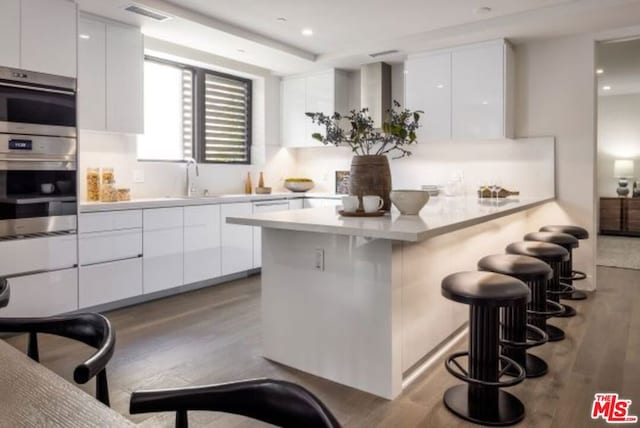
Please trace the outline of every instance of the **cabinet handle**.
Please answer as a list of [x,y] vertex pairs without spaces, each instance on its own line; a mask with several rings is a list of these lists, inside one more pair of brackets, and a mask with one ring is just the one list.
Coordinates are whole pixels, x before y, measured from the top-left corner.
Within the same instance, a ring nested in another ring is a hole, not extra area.
[[82,267],[88,267],[97,265],[108,264],[122,261],[138,259],[143,257],[143,254],[139,254],[133,257],[127,257],[115,259],[107,260],[91,263],[83,264]]
[[254,205],[258,207],[269,206],[275,206],[280,205],[285,206],[283,205],[288,205],[288,202],[274,202],[272,203],[257,203]]
[[6,82],[2,82],[2,86],[10,87],[14,88],[31,90],[43,92],[62,94],[69,95],[73,95],[76,94],[72,91],[53,89],[36,86],[24,85],[10,83]]
[[53,269],[41,269],[24,272],[3,276],[0,278],[7,279],[13,279],[33,275],[55,272],[71,269],[77,268],[79,264],[75,264],[70,267],[66,267]]

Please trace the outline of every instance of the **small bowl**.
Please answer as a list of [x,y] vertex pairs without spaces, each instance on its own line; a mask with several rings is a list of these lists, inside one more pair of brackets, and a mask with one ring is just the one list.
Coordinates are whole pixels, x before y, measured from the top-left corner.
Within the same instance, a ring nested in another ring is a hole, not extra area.
[[306,192],[310,190],[314,187],[314,185],[313,181],[289,181],[285,180],[284,187],[293,192]]
[[72,185],[72,181],[68,180],[57,180],[55,184],[58,190],[61,194],[69,194],[73,191]]
[[418,215],[420,211],[427,203],[430,197],[428,191],[420,190],[394,190],[390,192],[390,199],[394,206],[404,215]]
[[271,194],[272,190],[272,188],[270,187],[256,187],[255,189],[255,193],[258,194]]

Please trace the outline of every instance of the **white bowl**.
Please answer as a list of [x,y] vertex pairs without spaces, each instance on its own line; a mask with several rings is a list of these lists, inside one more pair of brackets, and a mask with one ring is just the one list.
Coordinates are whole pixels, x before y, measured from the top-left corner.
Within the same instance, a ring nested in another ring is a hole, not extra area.
[[404,215],[417,215],[420,211],[427,203],[430,197],[428,191],[420,190],[394,190],[390,192],[390,199],[394,206]]
[[311,190],[314,186],[314,185],[313,181],[285,181],[284,186],[286,188],[291,191],[296,192],[305,192]]

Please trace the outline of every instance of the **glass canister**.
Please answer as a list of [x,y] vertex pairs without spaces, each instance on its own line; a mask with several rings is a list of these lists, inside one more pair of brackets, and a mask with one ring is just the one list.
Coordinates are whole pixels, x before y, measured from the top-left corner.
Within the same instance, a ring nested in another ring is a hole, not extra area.
[[101,197],[100,190],[100,173],[99,168],[87,168],[86,176],[87,194],[87,201],[93,202],[100,201]]
[[106,168],[102,168],[102,183],[103,185],[110,181],[115,181],[114,170],[112,167],[104,167]]
[[118,202],[118,192],[116,188],[114,180],[109,180],[102,183],[101,196],[101,202]]

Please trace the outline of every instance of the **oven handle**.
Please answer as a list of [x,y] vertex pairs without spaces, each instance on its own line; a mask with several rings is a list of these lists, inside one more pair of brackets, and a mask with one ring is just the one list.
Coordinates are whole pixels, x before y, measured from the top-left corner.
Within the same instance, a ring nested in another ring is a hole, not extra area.
[[11,87],[14,88],[32,90],[44,92],[61,94],[70,95],[76,94],[72,91],[63,90],[59,89],[54,89],[34,86],[26,85],[15,84],[11,83],[3,82],[0,85],[1,86]]
[[66,163],[70,162],[75,163],[75,158],[71,155],[65,157],[47,158],[30,158],[8,157],[0,157],[0,161],[11,162],[49,162]]

